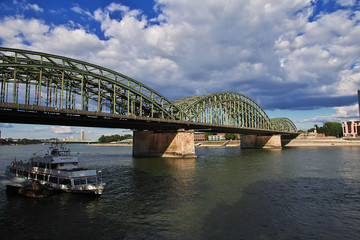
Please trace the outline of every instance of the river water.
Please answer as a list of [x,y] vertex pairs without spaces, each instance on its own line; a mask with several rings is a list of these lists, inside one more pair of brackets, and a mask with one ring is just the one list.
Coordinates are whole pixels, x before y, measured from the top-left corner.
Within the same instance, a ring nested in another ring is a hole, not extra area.
[[[132,147],[77,145],[69,145],[72,151],[78,152],[82,166],[103,170],[103,179],[107,184],[102,197],[96,198],[77,194],[63,193],[40,199],[33,199],[7,193],[4,186],[0,186],[0,239],[328,239],[360,239],[360,147],[327,147],[285,148],[281,150],[242,150],[238,148],[196,148],[197,159],[132,159]],[[0,146],[0,171],[4,172],[5,168],[15,157],[19,160],[30,157],[33,152],[47,149],[47,146],[36,145],[26,146]]]

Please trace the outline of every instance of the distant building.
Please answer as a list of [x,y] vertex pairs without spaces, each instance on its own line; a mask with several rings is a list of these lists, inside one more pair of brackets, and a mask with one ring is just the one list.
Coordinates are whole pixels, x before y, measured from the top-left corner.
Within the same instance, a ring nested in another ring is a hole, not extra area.
[[209,141],[225,141],[225,134],[219,134],[215,135],[209,135],[208,138]]
[[195,132],[194,135],[194,141],[205,141],[205,133],[199,132]]
[[356,119],[350,119],[352,120],[342,122],[343,134],[344,137],[358,137],[360,133],[360,121],[356,121]]
[[72,136],[70,136],[62,140],[67,141],[73,141],[74,139],[74,137]]
[[83,141],[85,140],[85,131],[83,130],[81,130],[81,135],[80,140]]

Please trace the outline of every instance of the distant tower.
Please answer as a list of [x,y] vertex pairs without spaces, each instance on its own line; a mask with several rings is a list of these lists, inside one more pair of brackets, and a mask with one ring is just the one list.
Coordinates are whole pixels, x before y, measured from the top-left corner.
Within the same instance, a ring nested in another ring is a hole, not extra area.
[[81,141],[84,141],[85,139],[85,131],[83,130],[81,130]]

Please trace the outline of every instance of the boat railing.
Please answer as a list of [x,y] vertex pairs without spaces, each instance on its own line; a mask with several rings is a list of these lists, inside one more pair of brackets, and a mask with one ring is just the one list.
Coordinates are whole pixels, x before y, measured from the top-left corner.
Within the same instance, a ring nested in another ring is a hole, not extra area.
[[91,176],[96,175],[96,170],[81,168],[75,170],[77,171],[71,170],[60,170],[52,169],[37,167],[30,166],[30,164],[18,164],[16,165],[8,166],[9,170],[11,168],[19,170],[24,172],[33,173],[35,172],[39,174],[53,175],[63,177],[80,177],[84,176],[91,175]]

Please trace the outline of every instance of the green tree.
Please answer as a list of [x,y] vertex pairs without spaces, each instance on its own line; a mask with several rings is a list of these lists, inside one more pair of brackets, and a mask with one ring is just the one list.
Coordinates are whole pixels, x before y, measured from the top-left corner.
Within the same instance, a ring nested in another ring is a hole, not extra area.
[[[314,132],[315,130],[315,128],[312,128],[308,129],[308,132]],[[315,126],[317,126],[316,124]]]
[[342,135],[342,125],[340,123],[336,122],[327,122],[323,125],[324,126],[319,128],[319,133],[325,133],[326,136],[332,136],[341,137]]
[[130,134],[127,134],[123,136],[121,136],[117,134],[113,135],[107,136],[102,135],[98,140],[99,143],[105,143],[116,142],[121,141],[127,139],[131,139],[134,137]]
[[105,143],[106,141],[106,139],[104,135],[102,135],[98,140],[99,143]]
[[238,140],[238,138],[237,134],[231,133],[226,133],[225,135],[225,139],[228,140]]
[[207,132],[205,132],[204,137],[205,135],[205,140],[208,140],[208,136],[213,135],[215,135],[215,133]]
[[326,136],[330,136],[341,137],[342,135],[342,126],[340,123],[336,122],[326,122],[322,127],[318,127],[316,124],[315,126],[318,133],[325,133]]

